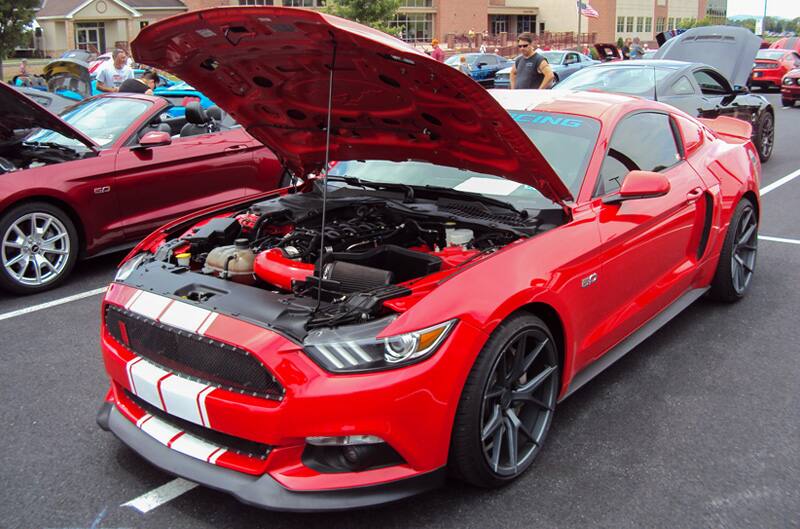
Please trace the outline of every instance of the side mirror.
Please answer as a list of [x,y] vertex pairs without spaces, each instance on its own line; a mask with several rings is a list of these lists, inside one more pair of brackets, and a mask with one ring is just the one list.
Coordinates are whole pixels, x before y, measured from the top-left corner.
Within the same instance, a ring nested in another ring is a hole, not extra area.
[[643,171],[635,170],[630,172],[626,175],[618,192],[603,198],[603,203],[610,204],[617,204],[627,200],[653,198],[665,195],[670,191],[670,183],[666,176],[660,173],[649,171]]
[[733,88],[733,93],[738,95],[739,94],[746,94],[750,92],[749,90],[746,86],[738,85],[734,85]]
[[482,68],[488,64],[485,62],[479,62],[477,65],[478,68]]
[[159,130],[155,131],[149,131],[140,139],[138,147],[144,149],[171,144],[171,137],[168,132]]

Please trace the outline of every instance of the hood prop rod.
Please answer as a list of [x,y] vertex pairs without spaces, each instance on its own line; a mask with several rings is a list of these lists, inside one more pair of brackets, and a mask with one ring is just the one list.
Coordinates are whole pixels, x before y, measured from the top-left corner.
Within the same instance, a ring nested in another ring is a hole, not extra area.
[[331,32],[332,50],[332,55],[329,78],[328,103],[327,113],[326,136],[325,158],[324,171],[322,182],[322,191],[323,195],[322,200],[321,231],[320,236],[319,273],[316,305],[314,312],[318,311],[321,305],[321,300],[323,285],[323,274],[325,247],[326,208],[327,196],[327,179],[330,166],[330,143],[332,112],[332,100],[334,84],[334,73],[336,64],[337,50],[337,42]]

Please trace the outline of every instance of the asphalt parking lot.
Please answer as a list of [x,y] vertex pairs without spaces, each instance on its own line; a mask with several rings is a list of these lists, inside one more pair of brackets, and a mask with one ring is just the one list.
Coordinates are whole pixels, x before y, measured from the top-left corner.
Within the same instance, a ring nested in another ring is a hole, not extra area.
[[[528,474],[503,490],[482,491],[451,482],[446,488],[401,503],[369,511],[319,515],[273,513],[244,506],[229,496],[184,482],[152,467],[95,424],[95,414],[107,387],[98,345],[100,295],[95,291],[110,282],[122,253],[82,263],[65,287],[22,299],[0,294],[0,429],[2,481],[0,496],[0,528],[185,528],[448,527],[605,528],[800,528],[800,249],[800,178],[783,178],[800,170],[800,108],[782,109],[777,93],[768,95],[777,112],[775,154],[764,167],[762,189],[780,181],[763,197],[757,272],[749,296],[737,305],[720,305],[702,299],[559,407],[545,448]],[[78,294],[87,296],[24,314],[27,308]]]

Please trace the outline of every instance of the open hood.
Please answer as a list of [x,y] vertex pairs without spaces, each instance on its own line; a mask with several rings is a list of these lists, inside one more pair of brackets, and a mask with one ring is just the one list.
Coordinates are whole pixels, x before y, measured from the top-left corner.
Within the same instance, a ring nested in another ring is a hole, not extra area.
[[42,128],[56,131],[64,136],[78,140],[94,151],[98,147],[92,140],[17,90],[5,83],[0,83],[0,142],[6,142],[15,138],[15,131],[37,128]]
[[334,63],[330,148],[331,160],[380,159],[395,161],[418,160],[501,176],[534,187],[556,203],[572,199],[569,191],[525,133],[485,89],[459,71],[433,59],[397,39],[354,22],[308,10],[278,7],[228,7],[189,12],[145,26],[131,45],[136,60],[176,75],[209,97],[275,153],[299,177],[322,169],[325,160],[330,64]]
[[87,63],[76,59],[63,58],[54,60],[45,65],[43,69],[43,77],[46,79],[49,91],[54,92],[60,89],[68,89],[77,93],[85,98],[91,96],[91,76]]
[[745,28],[726,26],[705,26],[691,29],[665,41],[656,53],[653,59],[664,59],[703,63],[714,67],[722,73],[729,81],[733,85],[745,86],[750,76],[754,60],[761,44],[761,39]]

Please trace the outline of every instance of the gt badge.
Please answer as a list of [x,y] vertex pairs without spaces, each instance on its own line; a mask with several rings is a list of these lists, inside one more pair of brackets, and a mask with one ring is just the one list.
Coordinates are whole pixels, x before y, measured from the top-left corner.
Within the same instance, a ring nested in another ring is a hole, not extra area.
[[581,284],[582,288],[585,288],[593,284],[597,281],[598,277],[598,273],[592,273],[592,274],[582,279]]

